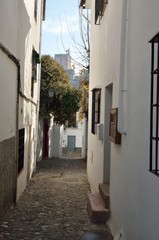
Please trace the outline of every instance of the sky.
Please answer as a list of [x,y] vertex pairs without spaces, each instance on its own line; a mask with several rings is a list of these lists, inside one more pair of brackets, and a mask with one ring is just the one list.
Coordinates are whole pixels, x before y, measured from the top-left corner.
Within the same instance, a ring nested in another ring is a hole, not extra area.
[[80,61],[80,57],[77,50],[73,40],[71,38],[75,39],[75,41],[80,42],[81,40],[79,32],[79,14],[78,12],[79,0],[47,0],[46,3],[46,17],[44,23],[43,21],[42,42],[42,54],[48,54],[54,57],[55,54],[61,54],[66,53],[66,50],[70,49],[70,53],[72,57],[76,59],[76,61]]

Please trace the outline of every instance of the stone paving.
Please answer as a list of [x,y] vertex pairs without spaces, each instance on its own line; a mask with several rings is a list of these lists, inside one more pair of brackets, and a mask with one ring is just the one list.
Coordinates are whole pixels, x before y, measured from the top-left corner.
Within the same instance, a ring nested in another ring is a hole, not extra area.
[[13,240],[46,240],[50,239],[57,240],[82,240],[85,232],[98,229],[103,230],[108,228],[104,225],[96,225],[91,223],[88,218],[86,209],[87,195],[90,190],[87,180],[86,169],[86,160],[80,159],[58,159],[55,158],[44,160],[38,163],[37,167],[37,171],[34,175],[28,186],[22,195],[16,207],[12,209],[0,224],[0,240],[6,239]]

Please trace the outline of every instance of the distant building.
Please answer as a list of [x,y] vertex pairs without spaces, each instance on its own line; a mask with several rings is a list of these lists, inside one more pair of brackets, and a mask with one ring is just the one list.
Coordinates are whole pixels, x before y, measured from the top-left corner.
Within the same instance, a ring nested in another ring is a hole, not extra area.
[[70,69],[66,69],[66,71],[71,82],[72,82],[75,77],[75,72],[72,68]]
[[64,54],[55,54],[55,57],[54,57],[57,62],[62,65],[65,70],[70,69],[71,69],[71,59],[70,52],[68,49],[68,53]]
[[55,54],[55,57],[54,57],[57,62],[61,65],[62,65],[64,69],[65,69],[67,73],[71,83],[73,87],[78,88],[80,87],[80,78],[79,76],[75,76],[75,72],[74,69],[71,68],[71,59],[70,52],[68,49],[68,53],[64,54]]
[[[73,155],[76,156],[84,158],[86,157],[86,136],[87,138],[86,132],[87,130],[86,119],[83,119],[81,122],[79,118],[79,113],[75,113],[74,116],[74,120],[73,124],[69,120],[68,123],[67,128],[64,129],[64,126],[60,126],[55,124],[52,119],[49,124],[50,124],[49,132],[48,134],[50,141],[50,146],[48,143],[48,156],[51,157],[64,157]],[[70,82],[73,87],[78,88],[80,87],[80,76],[75,76],[75,72],[73,68],[71,68],[71,60],[70,51],[68,50],[69,51],[65,54],[55,54],[54,58],[66,71],[69,78]]]
[[72,86],[76,88],[80,88],[80,76],[75,76],[71,83],[72,83]]

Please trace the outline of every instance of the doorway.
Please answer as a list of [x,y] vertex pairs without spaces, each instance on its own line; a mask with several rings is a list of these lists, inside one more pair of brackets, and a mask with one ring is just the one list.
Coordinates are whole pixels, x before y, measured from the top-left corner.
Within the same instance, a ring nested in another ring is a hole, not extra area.
[[73,152],[75,152],[75,148],[76,136],[68,136],[68,144],[67,142],[68,147],[68,151]]
[[103,182],[109,184],[110,182],[110,167],[111,143],[109,139],[109,124],[110,110],[112,107],[112,100],[113,88],[113,84],[109,84],[105,89],[105,118],[104,127],[105,125],[104,134],[104,156],[103,177]]

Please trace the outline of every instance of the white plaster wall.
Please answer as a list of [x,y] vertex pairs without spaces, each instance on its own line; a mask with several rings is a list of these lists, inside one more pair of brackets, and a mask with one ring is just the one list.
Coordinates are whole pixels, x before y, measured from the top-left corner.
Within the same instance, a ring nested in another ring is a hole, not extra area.
[[[0,50],[0,106],[0,110],[1,114],[0,121],[0,141],[15,136],[16,120],[16,103],[17,81],[17,68],[13,61],[9,59],[7,55]],[[0,1],[0,42],[16,56],[17,46],[17,9],[18,3],[17,1],[11,2],[8,0],[4,1]],[[5,26],[7,18],[7,28]]]
[[0,141],[11,138],[11,137],[15,136],[16,128],[16,101],[13,100],[16,100],[17,84],[17,68],[15,64],[0,50],[0,76],[0,114]]
[[82,130],[77,128],[68,128],[64,131],[63,138],[63,142],[62,140],[63,144],[63,146],[64,148],[66,144],[67,145],[68,136],[76,136],[76,140],[75,145],[76,148],[81,148],[82,146]]
[[59,125],[54,125],[53,128],[52,137],[53,135],[52,142],[52,148],[51,157],[56,157],[60,158],[61,154],[61,126]]
[[[18,12],[18,0],[13,1],[15,2],[8,0],[4,0],[6,1],[0,1],[0,30],[1,28],[0,35],[0,42],[3,43],[16,57],[17,49],[17,30]],[[4,25],[7,24],[7,27]],[[11,36],[13,37],[10,37]]]
[[[112,231],[116,239],[125,240],[156,240],[158,235],[159,210],[158,206],[159,198],[159,193],[158,189],[159,179],[148,171],[149,165],[149,118],[150,66],[151,62],[150,60],[151,54],[149,41],[159,30],[158,26],[159,18],[158,12],[159,6],[158,0],[154,0],[153,3],[148,0],[132,1],[128,1],[128,8],[127,29],[126,52],[125,78],[127,90],[124,106],[127,105],[127,109],[124,109],[125,124],[127,131],[127,135],[122,137],[122,143],[118,146],[113,143],[111,145],[111,166],[110,177],[111,217],[109,222]],[[118,90],[119,72],[120,34],[121,12],[122,0],[117,1],[113,0],[109,2],[100,26],[92,26],[91,33],[91,56],[90,91],[96,87],[102,87],[101,122],[103,122],[104,110],[104,87],[113,82],[113,107],[118,107]],[[97,140],[97,136],[93,136],[90,132],[91,124],[91,114],[89,119],[88,142],[88,175],[91,185],[96,191],[98,183],[102,181],[103,153],[103,146],[101,142]],[[90,104],[89,108],[91,113],[91,95],[90,96]],[[92,16],[93,18],[94,8],[92,3]]]
[[[42,1],[38,0],[38,8],[37,10],[38,14],[36,23],[34,19],[34,1],[30,0],[18,0],[12,1],[6,0],[4,1],[0,1],[0,41],[20,62],[21,91],[25,94],[27,98],[31,98],[31,70],[32,52],[33,46],[38,53],[40,50],[40,38],[42,17],[41,2]],[[0,50],[0,63],[1,61],[0,70],[0,109],[1,113],[0,130],[0,141],[11,137],[15,136],[16,120],[16,107],[17,75],[17,67]],[[35,154],[36,138],[37,138],[36,134],[37,112],[36,106],[19,97],[19,129],[25,128],[25,145],[24,168],[18,177],[17,188],[17,199],[26,187],[27,178],[28,160],[29,157],[31,159],[30,166],[31,176],[36,162]],[[40,69],[38,66],[38,74],[39,78],[37,82],[34,86],[34,97],[32,100],[37,104],[39,97],[40,73]],[[29,130],[28,130],[31,125],[31,132],[30,137],[28,134]]]
[[43,121],[41,118],[38,123],[38,135],[37,150],[37,162],[41,161],[42,159],[42,154],[43,148],[42,150],[43,146]]
[[84,158],[86,157],[87,145],[87,120],[85,119],[83,119],[82,124],[82,148],[81,157]]
[[[42,13],[41,10],[41,2],[42,1],[38,0],[37,17],[37,21],[35,21],[34,16],[34,1],[30,0],[26,0],[22,1],[18,1],[18,12],[19,13],[18,20],[19,23],[18,28],[18,32],[17,53],[18,57],[21,61],[21,89],[25,95],[33,100],[35,104],[38,104],[39,98],[40,75],[39,73],[41,67],[37,64],[38,74],[37,72],[38,77],[37,81],[34,85],[34,95],[32,99],[31,94],[31,86],[32,64],[31,66],[32,60],[32,52],[33,46],[38,53],[40,50],[40,41]],[[24,169],[18,177],[17,188],[18,189],[17,194],[17,199],[21,194],[26,186],[27,180],[28,158],[30,158],[30,176],[31,176],[36,165],[36,156],[37,134],[38,133],[37,129],[38,111],[37,113],[38,106],[37,107],[33,104],[29,103],[25,100],[20,97],[19,120],[19,128],[25,127],[26,133],[28,133],[28,129],[31,125],[31,133],[30,138],[27,134],[26,137]]]
[[[127,98],[127,136],[122,138],[122,144],[121,149],[114,148],[114,152],[112,152],[111,172],[112,220],[112,227],[115,232],[119,232],[122,228],[123,234],[123,239],[137,240],[141,239],[156,239],[158,232],[158,225],[159,217],[158,204],[159,198],[158,183],[159,179],[148,172],[149,164],[149,118],[150,69],[151,62],[150,57],[150,45],[148,42],[158,31],[158,25],[157,23],[159,20],[157,8],[159,7],[159,2],[154,0],[152,5],[149,1],[128,1],[128,30],[126,64]],[[115,198],[119,197],[117,205]],[[124,198],[122,193],[125,193]],[[120,191],[116,189],[122,189]]]
[[91,67],[90,72],[89,111],[88,136],[88,162],[87,160],[88,168],[88,176],[91,186],[94,190],[98,191],[98,184],[103,181],[103,176],[104,146],[103,142],[98,139],[97,135],[91,134],[91,126],[92,118],[91,120],[92,102],[92,88],[101,88],[101,104],[100,123],[104,124],[105,100],[105,87],[106,87],[113,83],[113,107],[118,107],[118,90],[119,68],[119,58],[120,36],[120,21],[115,20],[112,18],[120,19],[121,9],[121,1],[116,2],[112,1],[108,4],[103,17],[100,25],[94,25],[94,15],[95,11],[94,6],[94,1],[92,1],[91,19],[93,23],[91,27],[91,58],[90,63]]
[[53,148],[54,142],[54,133],[53,135],[54,130],[53,132],[54,127],[54,123],[53,118],[50,119],[49,130],[48,134],[49,136],[49,147],[48,145],[49,150],[48,148],[49,158],[53,157],[54,153],[54,146]]

